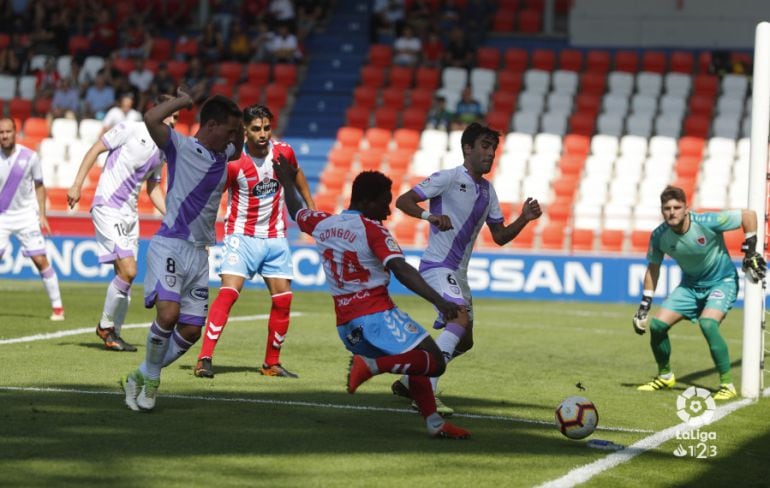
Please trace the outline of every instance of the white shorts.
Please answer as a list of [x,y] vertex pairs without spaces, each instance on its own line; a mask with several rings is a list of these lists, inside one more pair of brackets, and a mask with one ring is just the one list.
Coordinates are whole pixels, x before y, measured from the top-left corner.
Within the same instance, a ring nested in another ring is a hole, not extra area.
[[180,304],[180,316],[178,322],[182,324],[204,326],[208,308],[208,285],[209,273],[208,252],[206,248],[180,239],[168,238],[156,235],[151,240],[146,257],[147,269],[144,282],[145,292],[145,308],[152,308],[157,300],[172,301]]
[[[448,301],[461,305],[466,305],[470,320],[473,320],[472,297],[466,274],[449,268],[436,267],[421,271],[421,275],[428,284]],[[443,318],[439,315],[437,322],[444,323]]]
[[40,228],[39,217],[36,212],[23,212],[23,213],[10,216],[6,214],[0,215],[0,257],[4,254],[5,250],[10,246],[10,236],[15,235],[21,246],[23,255],[26,256],[46,255],[45,239]]
[[123,215],[116,209],[101,205],[92,208],[91,212],[97,238],[99,263],[110,263],[122,258],[131,257],[136,258],[138,251],[139,223],[137,214],[129,215]]

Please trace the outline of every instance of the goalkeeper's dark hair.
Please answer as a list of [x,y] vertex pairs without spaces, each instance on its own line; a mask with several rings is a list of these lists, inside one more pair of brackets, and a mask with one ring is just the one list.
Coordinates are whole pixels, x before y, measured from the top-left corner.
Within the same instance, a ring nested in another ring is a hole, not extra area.
[[670,185],[663,190],[660,196],[661,205],[663,205],[670,200],[674,200],[679,201],[686,204],[687,200],[686,195],[683,189]]
[[382,195],[390,191],[392,187],[392,182],[390,178],[378,171],[363,171],[355,179],[353,183],[351,195],[351,204],[354,205],[366,202],[370,202],[375,200]]
[[256,104],[248,107],[243,110],[243,120],[246,125],[250,123],[255,119],[268,119],[271,123],[274,118],[273,114],[268,107],[260,104]]
[[461,148],[463,148],[467,145],[473,147],[478,140],[484,137],[489,137],[494,139],[494,146],[496,149],[499,143],[500,133],[488,127],[473,121],[463,132],[461,138]]
[[200,111],[200,124],[205,125],[209,120],[213,120],[219,124],[226,123],[229,117],[236,117],[240,119],[243,115],[241,110],[234,101],[222,95],[214,95],[204,102]]

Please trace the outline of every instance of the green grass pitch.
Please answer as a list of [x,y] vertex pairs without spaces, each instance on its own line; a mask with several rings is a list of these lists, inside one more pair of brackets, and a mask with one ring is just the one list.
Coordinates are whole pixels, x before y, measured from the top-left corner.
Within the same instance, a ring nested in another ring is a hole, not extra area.
[[[690,386],[716,389],[718,378],[698,327],[680,323],[672,330],[672,365],[679,381],[674,391],[641,394],[634,388],[656,373],[647,337],[639,337],[631,330],[632,305],[490,300],[476,300],[475,349],[450,364],[440,386],[443,401],[457,410],[452,421],[473,431],[468,441],[445,441],[428,438],[421,420],[403,399],[390,394],[391,375],[381,375],[362,386],[354,396],[344,390],[348,357],[336,334],[331,299],[326,293],[295,293],[291,325],[281,360],[300,379],[264,378],[255,371],[264,356],[266,318],[237,319],[268,314],[269,300],[265,290],[244,291],[214,356],[215,379],[194,378],[192,370],[200,345],[164,370],[156,411],[137,414],[126,409],[116,380],[143,360],[146,327],[154,314],[142,307],[141,286],[135,286],[127,323],[141,325],[124,330],[123,337],[140,347],[138,353],[106,352],[93,331],[101,311],[106,284],[62,284],[67,319],[63,322],[49,322],[49,305],[40,281],[0,281],[0,286],[0,486],[221,487],[225,486],[336,487],[504,487],[535,486],[562,478],[577,467],[610,461],[619,454],[588,448],[585,441],[566,440],[553,425],[553,409],[567,396],[581,394],[595,402],[600,416],[599,428],[589,439],[605,439],[628,447],[682,422],[676,416],[676,396]],[[700,430],[716,434],[711,455],[698,460],[697,441],[670,439],[651,449],[637,449],[635,457],[597,471],[583,486],[619,487],[694,486],[766,486],[770,477],[770,400],[761,399]],[[742,313],[735,309],[723,324],[738,384],[740,379]],[[422,324],[432,324],[432,307],[417,298],[397,295],[396,302]],[[83,332],[48,339],[42,334],[78,330]],[[680,445],[689,452],[681,458],[672,454]],[[37,339],[16,343],[11,339],[38,335]]]

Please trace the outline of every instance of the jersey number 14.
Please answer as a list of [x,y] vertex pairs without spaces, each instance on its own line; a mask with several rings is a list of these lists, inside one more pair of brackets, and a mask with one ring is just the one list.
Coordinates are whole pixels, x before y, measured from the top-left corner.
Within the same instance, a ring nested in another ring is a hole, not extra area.
[[323,253],[323,257],[326,265],[326,269],[330,272],[339,288],[343,288],[345,282],[351,282],[366,283],[369,279],[371,272],[365,268],[361,264],[356,253],[352,251],[342,251],[341,260],[335,259],[335,252],[331,249],[326,249]]

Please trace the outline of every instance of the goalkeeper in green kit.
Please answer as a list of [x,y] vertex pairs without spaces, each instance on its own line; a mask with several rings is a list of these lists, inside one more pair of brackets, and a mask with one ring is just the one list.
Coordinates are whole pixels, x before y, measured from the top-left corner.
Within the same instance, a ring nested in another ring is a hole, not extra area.
[[[741,227],[745,235],[743,269],[753,282],[763,281],[767,265],[761,253],[757,252],[757,214],[751,210],[733,210],[710,213],[697,213],[688,211],[684,190],[669,185],[661,194],[661,212],[665,222],[652,231],[647,253],[648,266],[644,279],[644,291],[640,306],[633,318],[633,326],[636,333],[641,335],[650,330],[651,347],[658,367],[658,375],[651,381],[638,387],[639,391],[654,391],[673,388],[676,381],[670,365],[671,347],[668,330],[682,319],[697,321],[710,349],[711,356],[720,375],[720,389],[714,396],[714,400],[728,400],[736,397],[730,366],[728,347],[719,330],[720,324],[735,302],[738,291],[738,274],[724,244],[723,232]],[[683,274],[681,283],[663,302],[652,320],[648,317],[664,254],[673,258],[681,268]]]

